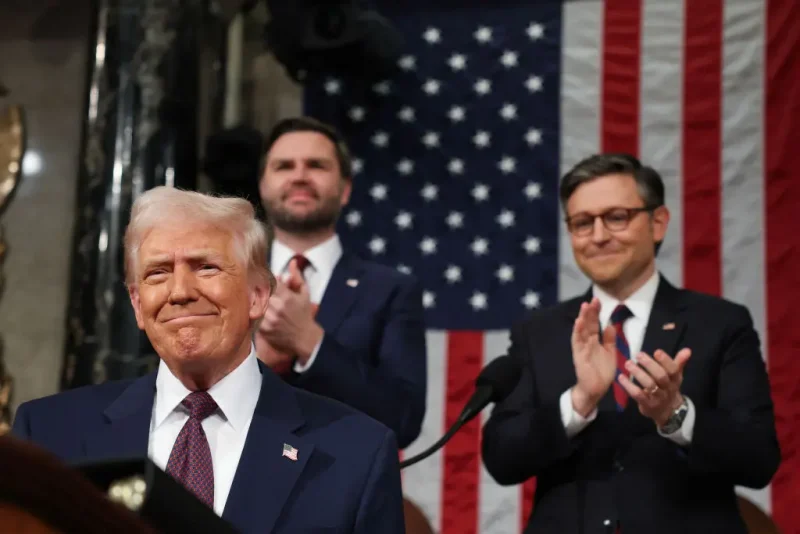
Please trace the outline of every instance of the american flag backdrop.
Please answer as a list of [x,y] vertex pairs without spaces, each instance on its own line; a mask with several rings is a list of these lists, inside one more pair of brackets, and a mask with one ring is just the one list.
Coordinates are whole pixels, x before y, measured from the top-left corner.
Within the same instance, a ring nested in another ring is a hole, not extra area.
[[[796,426],[800,424],[800,321],[797,314],[800,244],[796,212],[800,212],[800,1],[793,0],[608,0],[516,2],[464,2],[458,8],[411,0],[378,7],[408,39],[397,76],[370,86],[330,76],[305,87],[305,111],[342,129],[356,157],[354,194],[340,224],[344,244],[361,255],[416,274],[422,282],[428,326],[429,389],[423,434],[403,455],[411,456],[436,441],[455,419],[472,392],[474,378],[487,362],[508,350],[507,329],[528,311],[586,291],[589,283],[575,267],[557,199],[558,177],[581,158],[600,151],[633,152],[663,173],[672,222],[658,261],[661,272],[677,285],[719,295],[749,306],[760,334],[772,384],[784,464],[766,491],[741,491],[771,514],[786,533],[800,532],[800,462]],[[515,533],[520,531],[530,510],[534,481],[519,487],[499,487],[479,461],[481,420],[473,420],[436,455],[403,472],[404,492],[422,508],[439,534]]]

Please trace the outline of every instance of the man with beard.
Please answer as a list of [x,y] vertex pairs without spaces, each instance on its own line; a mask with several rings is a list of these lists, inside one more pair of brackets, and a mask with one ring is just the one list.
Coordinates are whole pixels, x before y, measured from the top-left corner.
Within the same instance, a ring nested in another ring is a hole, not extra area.
[[279,282],[255,340],[258,357],[295,386],[338,400],[367,414],[391,428],[396,434],[400,448],[406,447],[419,436],[425,409],[426,383],[426,348],[421,291],[415,279],[392,268],[364,260],[344,250],[334,228],[342,208],[348,203],[352,188],[352,164],[348,149],[339,133],[329,126],[310,118],[289,118],[277,124],[267,139],[265,164],[259,187],[261,198],[274,230],[274,239],[270,254],[271,269],[279,276]]

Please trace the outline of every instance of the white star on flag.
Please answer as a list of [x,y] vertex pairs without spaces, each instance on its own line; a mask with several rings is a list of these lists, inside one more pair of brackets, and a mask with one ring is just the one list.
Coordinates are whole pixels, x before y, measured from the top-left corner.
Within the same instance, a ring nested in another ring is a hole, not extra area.
[[470,305],[476,310],[481,310],[486,309],[488,302],[487,295],[481,292],[475,292],[470,299]]
[[403,55],[398,61],[398,66],[402,69],[406,71],[410,71],[415,69],[416,65],[416,61],[414,56],[410,55]]
[[530,39],[535,41],[542,38],[544,35],[544,28],[541,24],[535,23],[531,23],[526,30],[526,32]]
[[375,201],[385,200],[387,196],[388,192],[388,188],[385,184],[376,183],[370,190],[370,194]]
[[515,215],[513,211],[505,209],[497,216],[497,221],[502,227],[507,229],[515,224]]
[[360,225],[362,219],[361,212],[354,210],[349,212],[348,212],[345,218],[347,224],[352,227],[355,227]]
[[475,38],[479,43],[484,44],[490,42],[492,39],[492,29],[483,25],[482,27],[478,28],[474,35]]
[[463,215],[459,212],[453,211],[448,214],[446,219],[446,223],[450,228],[455,229],[463,227]]
[[484,78],[480,78],[473,86],[475,91],[480,95],[485,95],[491,92],[491,81]]
[[324,87],[325,91],[329,94],[339,94],[341,91],[341,82],[337,79],[333,78],[329,78],[325,83]]
[[441,40],[441,32],[436,27],[430,27],[424,32],[423,37],[428,43],[433,44],[439,43]]
[[526,88],[532,93],[538,92],[542,90],[542,81],[540,77],[531,75],[533,76],[528,77],[525,83]]
[[430,291],[423,291],[423,304],[424,308],[431,308],[435,306],[436,297],[434,293]]
[[480,256],[488,253],[489,243],[485,238],[480,237],[476,237],[471,244],[470,247],[472,251],[476,256]]
[[436,132],[429,132],[431,131],[425,133],[422,139],[423,144],[427,147],[430,148],[438,147],[440,143],[439,142],[439,134]]
[[426,236],[420,243],[420,249],[424,255],[427,255],[435,253],[437,249],[437,243],[436,239]]
[[529,290],[524,295],[521,300],[522,304],[528,309],[532,309],[539,306],[540,299],[538,293]]
[[500,115],[504,120],[508,121],[517,118],[517,109],[516,105],[509,103],[505,103],[502,107],[500,111]]
[[489,133],[485,131],[478,131],[473,137],[473,143],[479,148],[483,148],[488,147],[490,143],[491,137]]
[[385,252],[386,243],[385,239],[378,236],[374,236],[370,241],[368,245],[371,252],[375,255],[381,254]]
[[363,107],[357,106],[350,109],[348,115],[352,121],[357,122],[363,121],[365,115],[365,111]]
[[457,53],[452,55],[448,60],[448,64],[453,71],[458,71],[463,70],[466,66],[466,56]]
[[386,147],[389,142],[389,134],[383,131],[378,131],[371,138],[372,142],[375,146],[382,147]]
[[449,265],[444,274],[447,281],[452,284],[453,283],[461,281],[462,277],[462,272],[460,267],[453,265]]
[[397,170],[400,174],[404,175],[408,175],[413,173],[414,167],[414,162],[407,158],[406,158],[399,161],[397,165]]
[[423,187],[421,191],[421,195],[426,201],[430,201],[435,200],[438,196],[438,188],[436,185],[428,183]]
[[415,111],[412,107],[408,106],[404,106],[398,113],[398,117],[404,122],[413,122],[415,119]]
[[525,196],[530,200],[536,199],[541,197],[541,187],[539,183],[533,182],[528,182],[525,187],[524,192]]
[[518,52],[510,51],[506,50],[502,55],[500,61],[503,66],[507,68],[510,68],[518,65]]
[[523,243],[523,247],[527,254],[533,254],[539,252],[540,248],[540,241],[537,237],[528,236]]
[[388,95],[391,91],[391,85],[389,81],[384,80],[378,83],[373,86],[373,90],[378,94],[384,96]]
[[542,140],[541,133],[539,130],[531,128],[526,132],[525,137],[526,142],[531,146],[540,145]]
[[449,160],[448,167],[448,171],[452,174],[463,174],[464,170],[464,164],[463,160],[456,158]]
[[448,112],[448,116],[453,123],[459,122],[464,120],[465,116],[465,112],[463,107],[457,106],[452,106]]
[[472,196],[475,198],[476,202],[481,202],[486,201],[489,197],[489,193],[490,189],[486,184],[477,183],[471,192]]
[[410,228],[412,225],[412,221],[413,215],[406,211],[400,211],[395,218],[395,223],[399,229],[404,230]]
[[355,174],[359,174],[363,169],[363,162],[362,160],[358,158],[354,158],[351,164],[353,173]]
[[410,266],[403,264],[401,264],[397,266],[397,270],[402,273],[407,274],[412,274],[412,270]]
[[503,174],[509,174],[515,172],[516,168],[516,161],[513,157],[507,156],[503,156],[501,160],[498,163],[498,167]]
[[498,269],[495,274],[498,279],[501,283],[507,283],[513,281],[514,277],[514,268],[506,264],[502,264]]

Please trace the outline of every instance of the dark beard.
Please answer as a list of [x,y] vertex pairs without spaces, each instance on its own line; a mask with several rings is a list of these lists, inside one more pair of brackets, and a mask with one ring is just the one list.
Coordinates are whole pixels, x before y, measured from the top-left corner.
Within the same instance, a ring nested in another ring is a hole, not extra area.
[[293,214],[284,208],[278,203],[269,203],[266,208],[269,220],[275,227],[288,233],[305,234],[314,233],[334,226],[339,216],[341,210],[338,198],[333,197],[323,201],[319,208],[304,215],[300,216]]

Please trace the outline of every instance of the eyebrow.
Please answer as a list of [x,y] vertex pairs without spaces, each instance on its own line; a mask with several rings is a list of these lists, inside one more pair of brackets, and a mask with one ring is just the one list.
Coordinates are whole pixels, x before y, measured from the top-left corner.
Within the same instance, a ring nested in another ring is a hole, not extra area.
[[[191,262],[208,261],[212,261],[217,262],[222,261],[223,257],[219,252],[213,249],[200,249],[186,253],[181,257]],[[144,264],[145,268],[150,268],[171,263],[174,259],[174,255],[170,254],[157,254],[150,257],[146,258]]]
[[276,158],[271,161],[270,166],[275,166],[289,163],[293,163],[297,159],[307,162],[321,163],[327,165],[332,165],[334,159],[324,156],[319,157],[292,158]]

